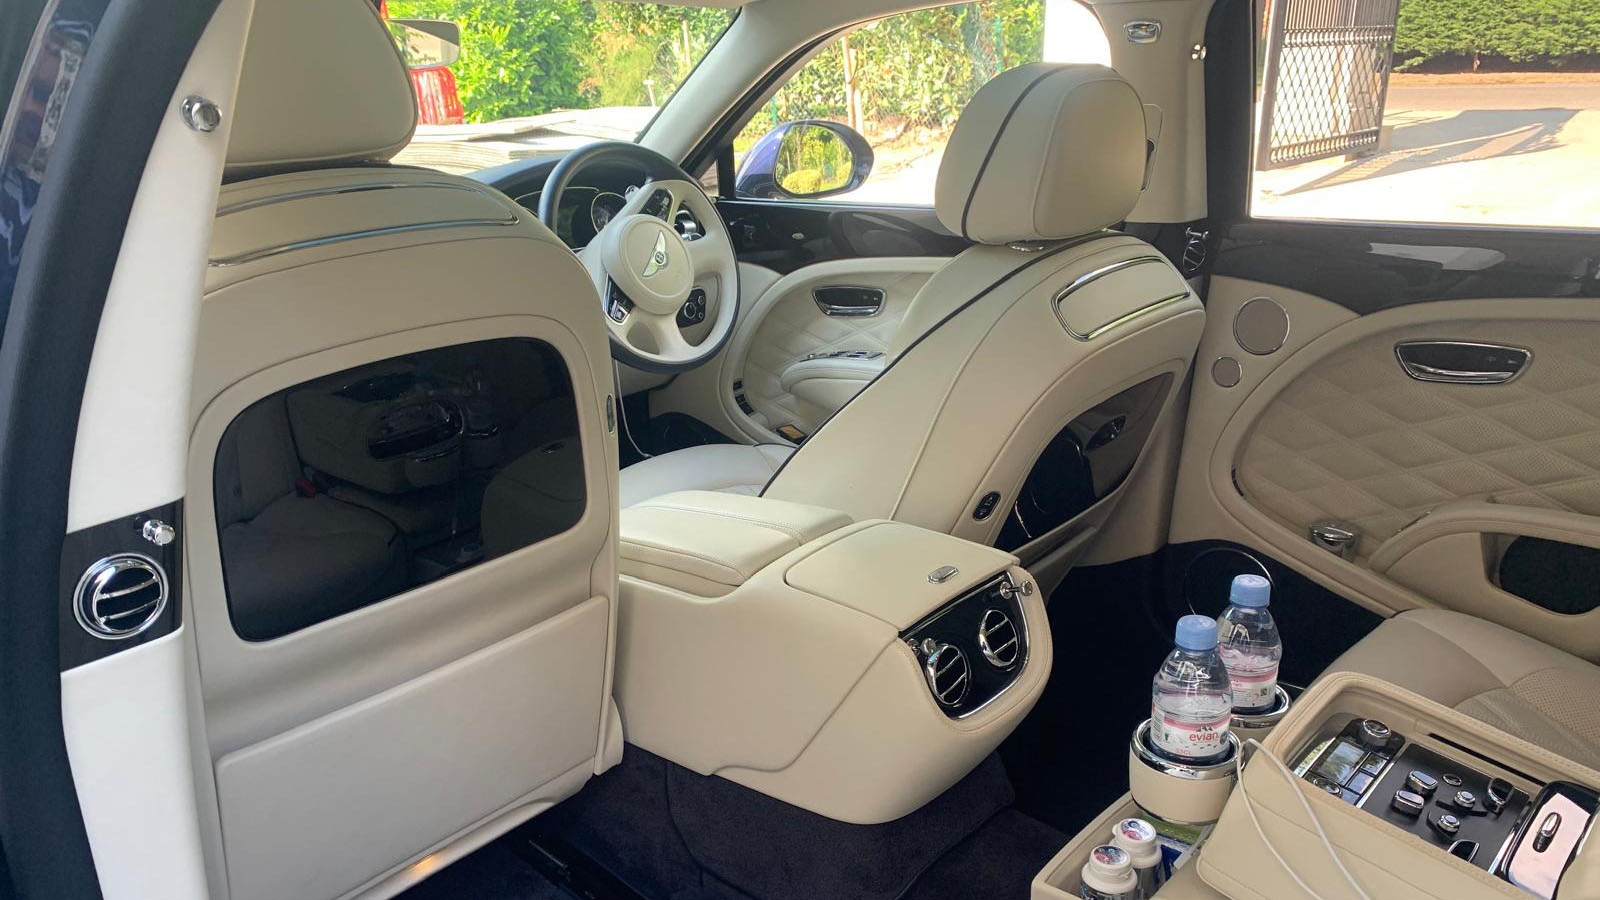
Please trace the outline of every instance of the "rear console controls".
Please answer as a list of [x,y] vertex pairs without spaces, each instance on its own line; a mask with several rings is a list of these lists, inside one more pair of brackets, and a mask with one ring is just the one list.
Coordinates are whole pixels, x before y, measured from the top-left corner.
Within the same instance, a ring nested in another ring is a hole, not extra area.
[[[958,598],[901,635],[917,659],[930,690],[942,710],[951,718],[969,717],[1007,690],[1015,681],[1027,662],[1029,643],[1026,617],[1019,600],[1035,592],[1032,581],[1015,582],[1005,574]],[[929,581],[939,583],[933,576],[943,573],[943,568],[930,575]]]

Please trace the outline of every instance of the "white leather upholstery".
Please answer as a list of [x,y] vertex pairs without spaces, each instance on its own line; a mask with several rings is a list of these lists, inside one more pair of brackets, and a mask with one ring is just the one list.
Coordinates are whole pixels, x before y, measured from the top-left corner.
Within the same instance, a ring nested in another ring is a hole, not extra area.
[[1356,671],[1384,679],[1530,741],[1554,753],[1593,768],[1600,768],[1600,709],[1593,700],[1600,692],[1600,667],[1493,623],[1455,612],[1431,609],[1406,612],[1390,619],[1339,658],[1328,671]]
[[409,77],[393,41],[371,3],[361,0],[274,0],[257,4],[251,21],[227,155],[227,174],[235,177],[286,166],[386,160],[410,141],[417,119],[417,105]]
[[[1036,65],[1005,72],[973,98],[940,167],[940,219],[967,215],[965,196],[953,206],[950,191],[964,184],[974,198],[968,232],[981,242],[944,265],[918,292],[888,343],[887,368],[808,440],[760,492],[762,496],[844,510],[858,519],[888,518],[990,544],[1007,517],[966,515],[987,492],[999,493],[1001,510],[1011,508],[1042,449],[1071,419],[1121,391],[1166,374],[1176,382],[1189,367],[1204,323],[1203,308],[1179,272],[1144,241],[1100,229],[1124,217],[1137,198],[1143,158],[1143,116],[1136,94],[1113,71],[1099,66]],[[624,504],[676,489],[714,487],[750,492],[772,452],[718,448],[717,459],[700,450],[667,454],[623,471]],[[1057,245],[1011,246],[1008,241],[1079,237]],[[1081,319],[1096,326],[1082,334],[1070,324]],[[990,175],[979,172],[992,147]],[[1171,395],[1158,400],[1163,415]]]
[[1145,171],[1146,137],[1143,107],[1134,89],[1115,72],[1103,66],[1036,63],[1005,71],[981,88],[964,110],[946,148],[935,187],[935,209],[942,224],[973,241],[988,243],[1061,239],[1094,231],[1125,219],[1138,200]]
[[758,493],[795,449],[781,445],[741,445],[721,444],[692,447],[653,457],[624,468],[619,475],[619,499],[622,507],[628,507],[660,495],[687,490],[716,491],[753,495]]
[[684,491],[659,497],[623,510],[620,521],[619,569],[623,573],[704,596],[720,596],[741,585],[769,563],[817,538],[850,524],[850,518],[838,511],[726,492]]

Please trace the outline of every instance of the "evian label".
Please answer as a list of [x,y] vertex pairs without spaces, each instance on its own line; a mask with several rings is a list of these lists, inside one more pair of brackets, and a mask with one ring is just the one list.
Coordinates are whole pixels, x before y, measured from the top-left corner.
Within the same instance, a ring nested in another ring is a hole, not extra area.
[[1243,710],[1253,710],[1271,706],[1276,703],[1275,690],[1278,678],[1278,665],[1273,665],[1270,669],[1249,673],[1229,671],[1232,708]]
[[1231,715],[1231,710],[1216,719],[1204,721],[1185,721],[1164,714],[1157,708],[1152,715],[1150,739],[1157,750],[1180,759],[1203,759],[1215,756],[1225,751]]

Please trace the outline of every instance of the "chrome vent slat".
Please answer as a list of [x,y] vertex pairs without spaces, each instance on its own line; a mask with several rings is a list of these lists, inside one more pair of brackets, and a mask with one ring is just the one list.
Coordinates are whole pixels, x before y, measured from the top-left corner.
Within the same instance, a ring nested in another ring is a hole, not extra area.
[[927,654],[923,667],[930,690],[940,704],[948,707],[957,705],[964,699],[970,686],[970,668],[965,653],[953,645],[930,641],[925,647]]
[[101,559],[90,566],[79,580],[73,595],[74,618],[90,635],[103,640],[119,640],[134,637],[147,629],[158,620],[166,607],[169,591],[167,575],[158,562],[138,554],[126,553]]
[[998,608],[989,608],[981,618],[977,638],[979,647],[986,660],[996,668],[1006,669],[1017,664],[1020,654],[1020,635],[1015,624],[1006,612]]

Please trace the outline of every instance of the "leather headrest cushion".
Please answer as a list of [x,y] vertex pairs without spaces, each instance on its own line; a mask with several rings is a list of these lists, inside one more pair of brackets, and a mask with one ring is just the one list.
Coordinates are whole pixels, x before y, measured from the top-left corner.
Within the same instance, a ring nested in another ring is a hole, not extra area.
[[1138,201],[1145,170],[1146,136],[1142,103],[1133,88],[1114,71],[1104,66],[1036,63],[1006,70],[979,90],[962,113],[945,152],[936,181],[935,204],[938,217],[946,227],[976,242],[998,244],[1020,241],[1061,239],[1089,233],[1123,220]]
[[235,176],[305,164],[386,160],[409,142],[416,125],[417,107],[409,74],[390,35],[369,0],[261,0],[256,5],[248,35],[227,156],[228,173]]

